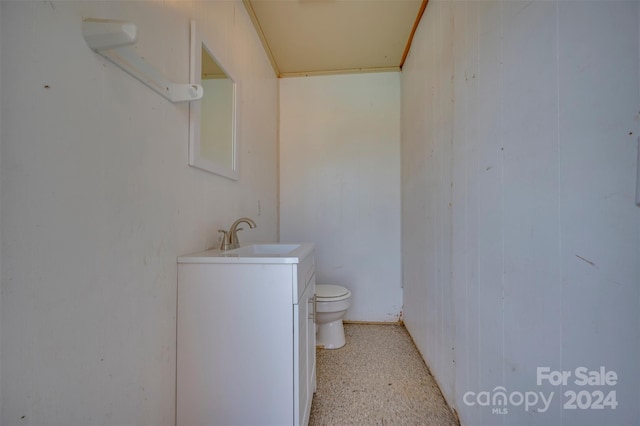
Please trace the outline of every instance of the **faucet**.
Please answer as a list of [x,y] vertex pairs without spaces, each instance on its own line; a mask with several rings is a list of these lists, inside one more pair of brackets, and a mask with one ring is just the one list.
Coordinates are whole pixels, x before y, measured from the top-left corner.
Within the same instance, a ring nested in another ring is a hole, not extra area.
[[238,228],[239,224],[244,223],[248,224],[251,229],[256,228],[256,224],[253,220],[249,218],[244,217],[235,221],[230,228],[228,232],[224,230],[219,230],[223,235],[222,241],[220,246],[220,250],[227,250],[234,249],[239,247],[239,241],[237,235],[238,231],[242,230],[244,228]]

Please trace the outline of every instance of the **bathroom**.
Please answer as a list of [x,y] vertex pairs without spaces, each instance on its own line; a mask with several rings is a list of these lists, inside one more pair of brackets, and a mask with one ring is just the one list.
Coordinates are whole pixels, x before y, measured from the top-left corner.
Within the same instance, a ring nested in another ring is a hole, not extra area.
[[[241,1],[173,1],[162,2],[60,1],[2,1],[0,9],[0,228],[1,234],[0,353],[0,424],[173,424],[175,415],[176,295],[177,257],[217,245],[218,232],[243,215],[253,218],[258,226],[241,234],[241,242],[312,241],[317,244],[317,279],[346,285],[354,293],[348,321],[404,322],[462,424],[637,424],[640,371],[640,208],[634,204],[639,106],[639,2],[429,2],[403,71],[277,79]],[[87,16],[135,21],[140,31],[137,49],[177,81],[189,79],[189,21],[194,17],[208,23],[205,32],[219,58],[240,80],[240,178],[234,182],[188,166],[189,105],[170,103],[91,51],[80,35],[80,23]],[[537,367],[574,371],[580,367],[617,371],[617,410],[561,410],[562,390],[536,383]],[[556,391],[555,412],[538,413],[517,406],[502,416],[464,399],[466,392],[491,391],[499,385],[511,391]]]

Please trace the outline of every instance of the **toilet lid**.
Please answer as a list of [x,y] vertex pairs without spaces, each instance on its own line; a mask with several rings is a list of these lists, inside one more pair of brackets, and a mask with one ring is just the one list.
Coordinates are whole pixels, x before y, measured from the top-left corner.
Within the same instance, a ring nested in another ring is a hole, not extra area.
[[346,296],[350,295],[350,291],[344,287],[336,285],[331,285],[321,284],[316,286],[316,298],[328,299],[343,298]]

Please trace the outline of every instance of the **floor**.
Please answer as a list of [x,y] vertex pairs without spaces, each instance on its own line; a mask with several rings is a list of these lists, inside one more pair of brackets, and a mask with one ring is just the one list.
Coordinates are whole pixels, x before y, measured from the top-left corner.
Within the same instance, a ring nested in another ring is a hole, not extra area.
[[317,391],[314,397],[309,425],[385,425],[458,426],[458,422],[443,398],[439,389],[403,325],[345,324],[346,346],[336,350],[317,349]]

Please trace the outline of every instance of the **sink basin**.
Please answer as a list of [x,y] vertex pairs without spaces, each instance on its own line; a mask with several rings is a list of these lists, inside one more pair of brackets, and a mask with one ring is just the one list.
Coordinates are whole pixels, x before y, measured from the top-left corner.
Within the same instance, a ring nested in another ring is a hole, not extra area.
[[275,243],[259,243],[254,244],[248,244],[236,249],[228,250],[211,249],[206,251],[184,256],[178,257],[178,263],[206,263],[229,264],[250,264],[297,263],[309,253],[313,250],[313,244],[309,243],[285,243],[281,244]]
[[300,247],[300,244],[254,244],[223,252],[226,254],[231,255],[254,257],[259,256],[280,256],[287,255]]

